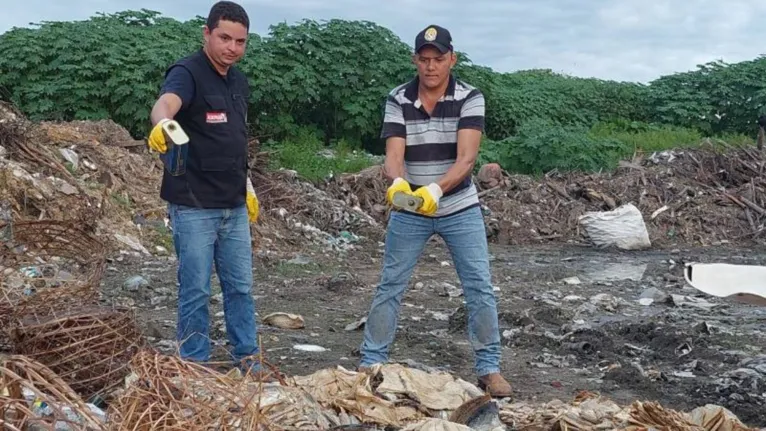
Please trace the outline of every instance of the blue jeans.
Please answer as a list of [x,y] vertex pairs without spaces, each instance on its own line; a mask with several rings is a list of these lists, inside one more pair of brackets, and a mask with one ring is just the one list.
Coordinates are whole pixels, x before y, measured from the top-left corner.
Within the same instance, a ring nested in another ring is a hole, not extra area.
[[[230,343],[233,347],[232,358],[236,365],[245,357],[258,354],[258,345],[256,341],[255,303],[251,291],[253,281],[252,272],[252,253],[250,229],[246,206],[230,209],[207,209],[169,204],[169,216],[172,224],[174,245],[178,260],[178,278],[179,282],[177,334],[182,359],[205,362],[210,360],[209,320],[209,300],[211,293],[210,283],[214,264],[221,286],[227,335]],[[258,363],[253,368],[260,368]]]
[[391,212],[386,235],[384,261],[380,283],[374,297],[364,330],[364,340],[360,348],[362,357],[360,367],[388,361],[389,345],[393,342],[402,298],[418,259],[431,236],[437,234],[443,238],[450,252],[465,295],[468,318],[468,335],[475,354],[475,370],[478,376],[499,372],[499,363],[501,351],[496,302],[491,282],[485,226],[480,208],[475,207],[450,216],[432,219],[402,212]]

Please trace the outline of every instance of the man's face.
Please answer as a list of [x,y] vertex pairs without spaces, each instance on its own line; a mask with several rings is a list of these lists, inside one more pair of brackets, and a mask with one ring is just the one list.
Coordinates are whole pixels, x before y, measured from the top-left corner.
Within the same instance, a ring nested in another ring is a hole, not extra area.
[[456,55],[452,52],[448,52],[444,54],[434,47],[430,46],[425,46],[418,52],[414,56],[413,60],[416,65],[421,83],[428,88],[435,88],[439,86],[449,79],[450,72],[456,61]]
[[217,27],[211,31],[205,25],[204,34],[207,52],[214,62],[224,66],[231,66],[241,59],[245,51],[248,34],[247,29],[243,24],[225,20],[220,20]]

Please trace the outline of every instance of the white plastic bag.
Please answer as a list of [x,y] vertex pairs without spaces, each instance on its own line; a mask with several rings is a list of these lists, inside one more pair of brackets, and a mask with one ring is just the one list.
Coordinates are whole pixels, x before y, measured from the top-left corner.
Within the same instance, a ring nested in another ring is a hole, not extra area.
[[600,248],[615,247],[625,250],[636,250],[648,248],[652,245],[641,213],[633,204],[627,204],[607,212],[589,212],[579,217],[578,221],[595,247]]

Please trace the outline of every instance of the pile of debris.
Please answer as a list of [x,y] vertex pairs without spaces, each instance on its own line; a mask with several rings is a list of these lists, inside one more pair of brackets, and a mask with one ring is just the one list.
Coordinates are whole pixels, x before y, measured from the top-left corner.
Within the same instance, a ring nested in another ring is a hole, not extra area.
[[551,173],[538,181],[525,176],[509,176],[510,186],[490,191],[483,202],[491,209],[490,223],[500,226],[496,231],[499,241],[510,243],[539,242],[553,239],[575,241],[581,240],[578,221],[586,212],[609,211],[630,203],[636,206],[643,216],[652,244],[657,246],[712,245],[723,243],[751,243],[760,241],[766,218],[766,187],[761,174],[766,161],[766,157],[752,148],[730,148],[723,152],[707,143],[698,148],[681,151],[667,151],[628,162],[624,161],[616,171],[605,174],[569,174]]
[[310,375],[282,378],[278,382],[264,383],[237,372],[223,374],[209,368],[144,349],[136,354],[130,364],[130,373],[116,392],[113,403],[103,410],[78,398],[75,392],[46,366],[21,356],[10,356],[0,361],[0,424],[22,429],[26,426],[56,425],[56,429],[210,429],[253,430],[270,429],[293,430],[362,429],[372,430],[395,429],[411,431],[441,430],[448,431],[477,430],[485,431],[518,430],[621,430],[668,429],[693,431],[734,430],[755,430],[744,425],[729,410],[711,404],[686,413],[663,408],[659,403],[635,401],[625,408],[595,393],[581,392],[569,403],[556,400],[543,404],[494,400],[472,384],[443,372],[422,370],[397,364],[377,365],[368,373],[360,373],[339,367],[320,370]]
[[[134,140],[126,130],[112,121],[31,122],[11,105],[0,101],[0,222],[49,219],[75,221],[100,237],[108,237],[107,246],[147,254],[153,251],[166,251],[171,242],[165,202],[158,198],[163,166],[157,157],[149,153],[144,142]],[[343,202],[299,179],[294,171],[268,171],[268,153],[253,153],[252,176],[262,205],[261,218],[254,227],[255,241],[268,241],[273,246],[302,246],[308,239],[332,249],[346,250],[365,236],[379,237],[382,229],[373,218],[357,208],[350,208]]]
[[0,350],[22,355],[47,367],[71,388],[85,398],[97,397],[104,400],[109,389],[120,383],[127,373],[127,363],[144,342],[132,311],[103,304],[100,299],[100,285],[106,265],[105,246],[92,234],[84,231],[72,222],[42,220],[13,223],[13,239],[5,241],[0,251]]
[[[762,174],[766,165],[766,155],[750,147],[728,148],[723,152],[710,141],[697,148],[680,151],[666,151],[622,162],[614,172],[593,174],[552,172],[539,179],[525,175],[510,175],[495,164],[484,165],[474,178],[484,210],[488,236],[498,243],[517,244],[541,243],[550,241],[585,242],[579,219],[587,213],[612,211],[630,203],[639,209],[644,219],[651,243],[659,247],[673,247],[681,245],[711,245],[729,242],[745,244],[763,242],[766,217],[766,183]],[[324,187],[330,194],[344,200],[349,206],[359,207],[384,224],[387,218],[385,192],[387,185],[379,165],[357,174],[349,174],[329,179]]]
[[[300,178],[296,171],[282,169],[278,170],[269,170],[269,153],[259,151],[250,158],[254,160],[251,174],[254,187],[260,202],[263,219],[256,227],[257,233],[266,232],[271,233],[272,239],[299,246],[308,239],[316,243],[323,244],[332,249],[345,250],[363,238],[378,240],[382,237],[383,227],[375,218],[358,206],[349,205],[344,201]],[[288,227],[288,232],[284,232],[284,226]],[[283,226],[282,230],[275,225]]]

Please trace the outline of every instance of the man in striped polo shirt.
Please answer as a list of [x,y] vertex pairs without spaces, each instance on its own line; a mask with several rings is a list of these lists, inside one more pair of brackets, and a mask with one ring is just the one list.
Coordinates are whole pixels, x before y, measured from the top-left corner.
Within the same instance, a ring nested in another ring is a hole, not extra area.
[[451,72],[456,62],[450,32],[433,24],[417,34],[413,59],[419,73],[414,79],[393,89],[386,99],[384,122],[381,137],[386,140],[385,174],[392,183],[387,192],[387,199],[392,205],[395,192],[402,192],[422,198],[423,204],[415,211],[401,209],[391,212],[387,228],[386,245],[382,275],[367,319],[361,351],[360,370],[368,370],[370,365],[387,361],[389,348],[394,339],[400,303],[414,268],[428,240],[435,234],[443,238],[450,251],[465,294],[468,318],[468,333],[475,355],[475,367],[480,387],[496,397],[511,397],[511,386],[500,374],[499,364],[501,352],[496,303],[491,281],[485,228],[476,189],[471,178],[484,126],[484,98],[479,90],[455,78]]

